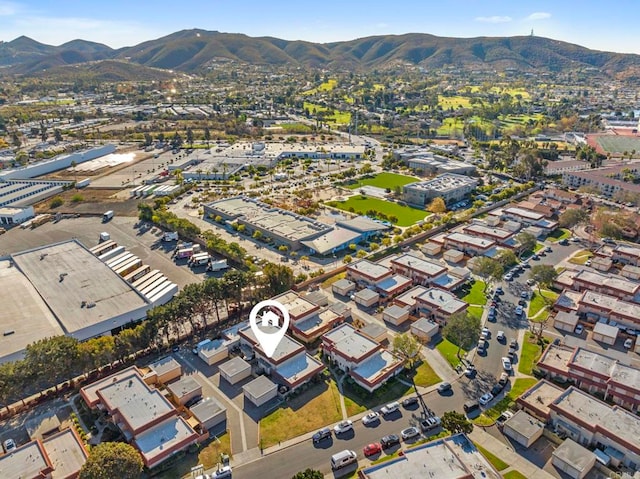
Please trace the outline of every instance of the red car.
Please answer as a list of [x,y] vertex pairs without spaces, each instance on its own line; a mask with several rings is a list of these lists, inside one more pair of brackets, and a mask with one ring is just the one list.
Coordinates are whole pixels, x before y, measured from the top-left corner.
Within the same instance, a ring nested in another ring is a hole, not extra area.
[[363,449],[364,456],[368,456],[373,455],[381,452],[382,449],[380,444],[378,443],[372,443],[368,445]]

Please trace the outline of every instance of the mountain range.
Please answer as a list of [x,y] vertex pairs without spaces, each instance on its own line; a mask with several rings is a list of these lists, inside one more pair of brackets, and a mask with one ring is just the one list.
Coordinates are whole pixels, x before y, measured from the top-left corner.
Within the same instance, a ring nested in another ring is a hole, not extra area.
[[46,45],[24,36],[0,44],[0,72],[31,76],[53,71],[61,72],[70,65],[85,69],[91,63],[95,71],[106,60],[110,70],[120,62],[120,75],[160,75],[159,71],[148,71],[144,68],[125,68],[124,64],[194,73],[202,72],[215,61],[233,61],[254,64],[285,65],[356,70],[382,69],[403,64],[419,65],[427,70],[449,66],[461,69],[487,69],[501,71],[508,69],[534,72],[547,71],[564,72],[590,68],[610,76],[640,78],[640,55],[597,51],[566,42],[535,36],[452,38],[416,33],[397,35],[374,36],[347,41],[322,44],[304,41],[291,41],[270,37],[251,37],[246,35],[194,29],[184,30],[130,47],[115,49],[103,44],[82,40],[74,40],[59,46]]

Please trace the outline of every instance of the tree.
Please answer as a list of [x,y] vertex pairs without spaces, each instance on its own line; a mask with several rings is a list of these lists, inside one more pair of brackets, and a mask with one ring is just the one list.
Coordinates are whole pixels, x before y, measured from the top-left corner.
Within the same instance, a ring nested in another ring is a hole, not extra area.
[[521,254],[529,252],[529,253],[533,252],[537,244],[537,239],[532,234],[525,232],[521,232],[516,236],[516,240],[520,243],[520,250]]
[[320,471],[308,468],[305,471],[299,472],[295,474],[292,478],[293,479],[322,479],[324,478],[324,474]]
[[466,310],[454,314],[450,316],[443,330],[443,336],[458,347],[457,355],[460,360],[461,349],[470,350],[476,342],[480,334],[481,328],[481,319],[470,314]]
[[536,265],[531,268],[530,278],[537,282],[538,286],[538,290],[540,290],[540,286],[547,288],[551,287],[558,275],[558,273],[553,266],[549,265]]
[[485,286],[484,290],[486,291],[487,286],[494,281],[500,280],[504,272],[502,265],[497,260],[484,256],[474,258],[472,269],[472,272],[482,278],[485,282]]
[[204,139],[208,148],[210,143],[211,137],[210,129],[207,127],[205,127],[204,130]]
[[437,214],[445,213],[447,210],[445,202],[443,198],[441,197],[435,197],[431,202],[427,208],[427,211]]
[[447,411],[442,415],[441,419],[442,423],[442,427],[452,433],[460,433],[460,432],[468,434],[472,432],[473,428],[473,424],[467,420],[464,414],[454,411]]
[[403,357],[411,368],[420,357],[421,345],[417,338],[410,333],[403,333],[394,337],[393,342],[393,351]]
[[578,225],[584,223],[588,220],[589,216],[588,212],[586,210],[575,208],[577,209],[569,209],[559,215],[558,221],[560,228],[567,228],[573,232],[573,228]]
[[512,265],[517,264],[517,257],[513,251],[509,249],[503,249],[496,255],[495,260],[499,262],[505,271]]
[[265,294],[270,297],[275,296],[291,289],[294,283],[294,278],[293,271],[288,266],[271,263],[267,263],[262,270],[263,272],[262,279],[266,289]]
[[140,455],[133,447],[128,444],[119,442],[104,442],[91,449],[90,455],[85,463],[80,470],[79,479],[108,479],[112,478],[127,479],[138,479],[141,475],[143,468],[143,462]]
[[61,132],[59,129],[55,129],[54,132],[54,136],[56,143],[59,143],[63,141],[63,137]]
[[191,149],[193,146],[194,136],[193,131],[191,127],[188,127],[186,131],[186,138],[187,142],[190,146]]
[[346,255],[343,259],[343,263],[346,264],[348,264],[352,262],[353,260],[352,256],[350,255]]

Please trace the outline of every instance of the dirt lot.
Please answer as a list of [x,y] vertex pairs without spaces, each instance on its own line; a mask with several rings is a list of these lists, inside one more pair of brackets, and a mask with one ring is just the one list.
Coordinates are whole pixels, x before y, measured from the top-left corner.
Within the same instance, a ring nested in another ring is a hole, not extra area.
[[[39,203],[34,206],[36,213],[51,213],[56,212],[67,213],[92,214],[101,215],[107,210],[111,209],[119,216],[126,216],[137,217],[138,213],[137,206],[140,201],[139,199],[130,199],[127,194],[124,200],[120,189],[99,189],[90,187],[78,190],[69,190],[55,196],[59,196],[65,201],[62,206],[52,209],[50,206],[53,198],[49,198]],[[83,199],[77,202],[73,202],[72,199],[75,195],[81,195]]]

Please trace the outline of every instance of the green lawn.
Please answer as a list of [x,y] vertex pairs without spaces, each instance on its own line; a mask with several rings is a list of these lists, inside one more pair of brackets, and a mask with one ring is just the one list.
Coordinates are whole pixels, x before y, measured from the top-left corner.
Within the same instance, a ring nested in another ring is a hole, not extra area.
[[464,296],[461,299],[466,302],[473,305],[486,305],[487,299],[484,291],[485,285],[484,281],[476,280],[473,284],[469,292]]
[[593,253],[587,250],[581,250],[569,259],[569,262],[575,264],[579,265],[583,265],[585,264],[587,260],[591,259],[593,257]]
[[519,356],[518,367],[519,372],[524,374],[531,375],[534,364],[537,360],[542,352],[542,348],[538,345],[530,332],[526,332]]
[[369,197],[362,195],[357,195],[347,199],[346,201],[336,202],[327,202],[328,205],[347,211],[352,211],[359,214],[366,214],[367,210],[372,210],[383,213],[388,217],[393,216],[398,218],[397,226],[409,226],[414,224],[419,221],[423,220],[431,214],[423,210],[406,206],[402,206],[396,203]]
[[476,443],[473,443],[478,450],[493,466],[493,467],[499,471],[506,469],[510,465],[483,447]]
[[328,424],[339,421],[342,417],[338,390],[334,381],[319,384],[290,400],[264,418],[260,420],[260,435],[262,447],[268,447],[286,440],[320,428]]
[[536,253],[542,249],[543,247],[544,249],[544,244],[537,242],[534,248],[534,253]]
[[391,379],[377,390],[371,393],[347,380],[343,384],[343,389],[347,414],[351,416],[398,399],[411,393],[415,393],[415,389],[395,379]]
[[440,377],[434,372],[430,365],[426,361],[422,361],[420,365],[416,368],[415,375],[413,378],[414,381],[417,386],[426,387],[436,384],[442,381]]
[[504,474],[503,477],[505,479],[528,479],[526,478],[528,477],[516,470],[512,470]]
[[483,311],[483,307],[481,306],[469,306],[468,309],[469,314],[473,316],[481,319],[482,317]]
[[[557,293],[547,290],[541,289],[541,295],[538,291],[534,291],[529,307],[528,316],[530,318],[536,317],[535,319],[539,322],[547,318],[549,313],[549,309],[557,299],[559,295]],[[539,316],[535,316],[546,306],[547,306],[547,310]]]
[[383,188],[389,188],[392,190],[397,186],[403,186],[410,183],[418,181],[418,179],[414,177],[392,173],[386,172],[382,172],[371,178],[364,178],[353,184],[347,185],[347,188],[352,189],[357,189],[363,186],[368,185]]
[[443,110],[449,110],[451,107],[455,110],[461,108],[466,108],[470,107],[470,99],[469,97],[457,95],[453,96],[445,96],[439,95],[438,102],[438,106],[441,106]]
[[[457,358],[458,347],[446,339],[444,337],[441,342],[436,345],[436,348],[440,353],[450,364],[454,369],[461,361]],[[466,352],[465,350],[461,350],[459,354],[463,357]]]
[[560,241],[564,239],[569,239],[571,236],[571,232],[567,229],[561,228],[557,228],[559,229],[554,230],[554,232],[550,234],[547,238],[550,242],[556,242]]

